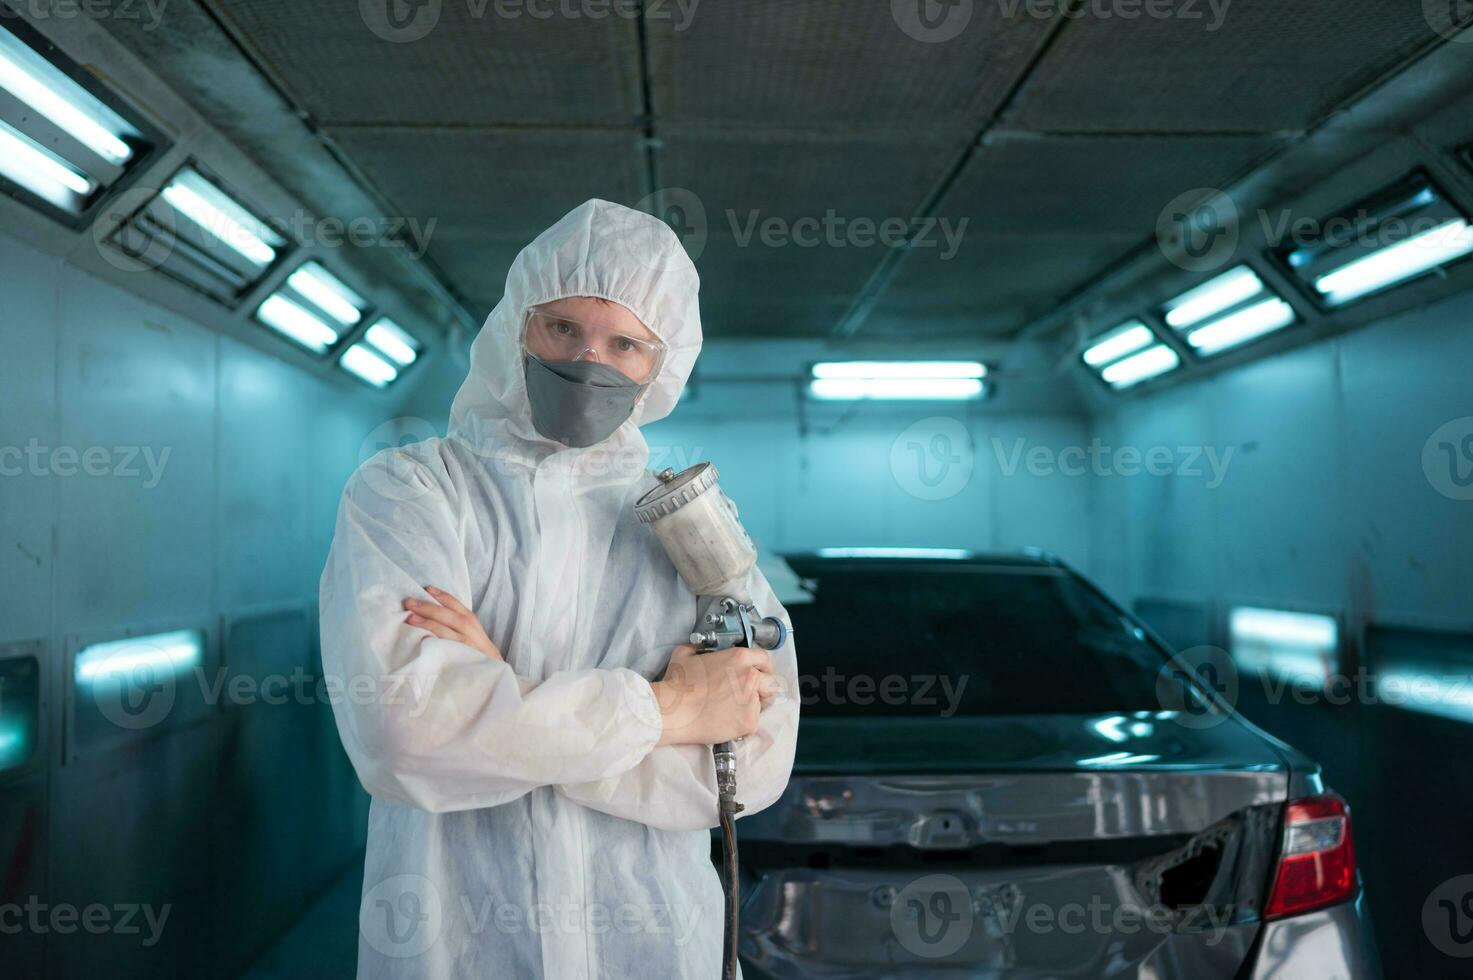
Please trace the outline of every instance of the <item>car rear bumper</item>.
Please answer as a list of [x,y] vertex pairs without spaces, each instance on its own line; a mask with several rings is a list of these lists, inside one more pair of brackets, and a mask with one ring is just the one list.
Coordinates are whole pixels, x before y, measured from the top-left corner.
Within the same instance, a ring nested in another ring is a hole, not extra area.
[[[743,969],[746,980],[777,980],[869,978],[943,980],[980,977],[1109,976],[1118,980],[1380,980],[1382,973],[1363,894],[1355,901],[1270,923],[1246,922],[1200,932],[1167,931],[1154,935],[1137,925],[1100,932],[1082,914],[1072,925],[1062,915],[1053,923],[1026,914],[1002,930],[993,914],[977,914],[961,920],[957,943],[929,947],[896,925],[896,920],[848,898],[889,893],[884,884],[893,875],[844,872],[780,871],[766,881],[743,911]],[[988,889],[969,880],[968,889],[980,909],[988,904]],[[782,898],[773,906],[774,890]]]
[[1247,980],[1378,980],[1382,973],[1373,929],[1363,891],[1356,900],[1311,913],[1264,924],[1248,971],[1241,975]]

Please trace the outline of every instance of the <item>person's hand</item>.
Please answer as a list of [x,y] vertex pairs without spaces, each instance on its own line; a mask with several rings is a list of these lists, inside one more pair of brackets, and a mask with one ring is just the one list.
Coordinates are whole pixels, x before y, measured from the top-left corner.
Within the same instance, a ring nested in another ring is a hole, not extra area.
[[660,707],[663,725],[660,744],[714,744],[748,736],[756,732],[761,708],[781,694],[781,682],[773,675],[770,654],[758,648],[733,648],[702,654],[689,644],[675,647],[663,679],[652,684]]
[[432,586],[424,587],[436,602],[428,602],[413,598],[405,599],[403,605],[410,612],[405,621],[409,625],[427,630],[438,637],[463,643],[476,649],[495,660],[504,660],[501,652],[491,640],[474,614],[452,595]]

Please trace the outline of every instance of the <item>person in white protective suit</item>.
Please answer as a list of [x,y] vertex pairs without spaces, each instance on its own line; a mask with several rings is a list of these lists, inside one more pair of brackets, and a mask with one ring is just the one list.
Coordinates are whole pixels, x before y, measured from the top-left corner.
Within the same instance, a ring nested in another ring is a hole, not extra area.
[[[452,405],[448,435],[379,453],[360,467],[343,493],[332,548],[320,585],[322,654],[340,736],[371,801],[361,912],[358,977],[716,978],[722,969],[723,891],[709,851],[719,812],[710,743],[738,737],[739,799],[748,815],[773,803],[788,782],[798,723],[796,658],[792,639],[776,651],[735,649],[696,656],[684,643],[694,624],[696,600],[631,504],[655,484],[639,425],[665,417],[676,404],[701,347],[697,273],[672,231],[654,217],[594,199],[572,211],[523,250],[509,270],[504,295],[473,343],[470,372]],[[791,621],[756,569],[747,587],[762,612]]]

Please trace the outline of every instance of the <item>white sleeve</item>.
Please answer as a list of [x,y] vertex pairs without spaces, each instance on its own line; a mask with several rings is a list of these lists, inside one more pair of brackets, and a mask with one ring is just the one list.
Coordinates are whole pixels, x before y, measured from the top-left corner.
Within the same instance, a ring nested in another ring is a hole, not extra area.
[[[718,826],[717,792],[711,747],[698,745],[659,746],[635,766],[613,776],[589,782],[568,781],[555,787],[559,793],[583,806],[665,830],[698,830]],[[782,647],[771,652],[774,673],[782,682],[782,695],[762,710],[757,731],[737,744],[737,800],[744,808],[742,815],[758,812],[778,800],[787,785],[793,764],[799,720],[799,695],[796,649],[791,631]],[[754,569],[749,591],[758,610],[791,625],[790,618],[759,571]]]
[[333,544],[320,586],[322,649],[325,679],[342,741],[364,787],[374,796],[434,812],[497,806],[542,785],[615,778],[647,757],[661,734],[660,711],[649,682],[631,669],[560,671],[532,687],[508,666],[468,646],[407,625],[402,602],[407,597],[429,598],[422,588],[428,584],[467,598],[471,592],[451,483],[436,452],[411,449],[382,453],[359,469],[343,494]]

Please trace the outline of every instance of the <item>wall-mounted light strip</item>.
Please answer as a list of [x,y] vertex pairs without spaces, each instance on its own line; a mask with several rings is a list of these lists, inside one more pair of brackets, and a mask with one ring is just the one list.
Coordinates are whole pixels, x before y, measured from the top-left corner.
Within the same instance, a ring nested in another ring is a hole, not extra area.
[[1277,253],[1282,263],[1327,307],[1338,307],[1409,281],[1473,253],[1473,233],[1464,214],[1434,186],[1424,173],[1415,173],[1365,200],[1358,202],[1319,222],[1320,234]]
[[316,262],[308,262],[291,274],[287,281],[288,286],[343,326],[351,326],[359,322],[368,306],[367,302],[339,279]]
[[1183,336],[1187,343],[1200,355],[1206,357],[1237,347],[1293,324],[1297,318],[1293,308],[1269,289],[1252,269],[1245,265],[1240,265],[1167,301],[1164,305],[1163,320]]
[[828,547],[818,549],[817,556],[827,558],[924,559],[964,560],[972,556],[973,552],[963,549],[910,547],[858,546],[860,547]]
[[262,303],[256,314],[257,319],[301,345],[317,353],[325,353],[338,339],[338,333],[325,322],[296,303],[274,293]]
[[[362,320],[371,304],[316,261],[307,261],[290,275],[283,286],[265,300],[257,311],[256,318],[301,345],[319,354],[326,352],[337,343],[342,333]],[[351,362],[369,373],[365,381],[382,374],[360,355],[355,355]],[[379,360],[371,350],[364,353]],[[352,367],[339,360],[350,372]]]
[[1358,259],[1330,273],[1318,277],[1313,283],[1329,305],[1340,305],[1418,275],[1473,252],[1473,229],[1462,218],[1443,223],[1382,250]]
[[81,216],[99,192],[117,181],[128,167],[136,164],[149,143],[142,135],[142,126],[124,118],[102,99],[103,87],[48,44],[23,21],[0,27],[0,154],[0,177],[69,219]]
[[26,655],[0,658],[0,773],[26,766],[34,758],[40,737],[40,668],[38,657]]
[[91,178],[4,121],[0,121],[0,174],[56,206],[69,209],[92,192],[96,185]]
[[111,244],[148,266],[231,307],[262,279],[289,245],[286,239],[232,194],[225,185],[191,164],[178,171],[165,185],[160,193],[131,215],[108,239]]
[[197,667],[202,662],[203,636],[199,631],[186,630],[94,644],[78,651],[74,663],[74,678],[79,685],[95,686],[104,683],[128,683],[142,675],[156,680],[164,676],[176,676]]
[[356,343],[347,348],[340,359],[340,365],[349,372],[375,387],[382,388],[394,381],[398,375],[398,369],[365,343]]
[[1169,372],[1179,367],[1180,358],[1172,348],[1158,341],[1154,332],[1140,319],[1132,319],[1103,332],[1092,339],[1080,356],[1083,363],[1114,389],[1124,389]]
[[417,359],[420,348],[419,342],[403,328],[385,316],[370,326],[365,335],[365,341],[380,354],[399,367],[407,367]]
[[1234,607],[1229,615],[1229,634],[1232,657],[1241,669],[1268,675],[1293,684],[1322,689],[1331,675],[1339,670],[1337,621],[1332,616],[1248,607]]
[[73,81],[38,59],[25,58],[30,48],[20,48],[20,41],[7,33],[0,35],[0,85],[100,156],[114,164],[121,165],[133,156],[133,150],[123,139],[117,123],[104,123],[101,119],[115,115]]
[[1164,317],[1165,322],[1174,329],[1182,329],[1199,323],[1260,294],[1265,288],[1260,278],[1248,266],[1239,266],[1167,301]]
[[1094,367],[1108,364],[1148,346],[1155,341],[1155,336],[1146,325],[1137,320],[1133,320],[1095,339],[1082,355],[1085,364]]
[[402,370],[417,360],[421,345],[409,332],[388,317],[381,317],[367,328],[361,341],[350,346],[338,361],[342,368],[374,387],[383,388],[395,381]]
[[284,238],[239,204],[222,189],[191,168],[186,168],[174,177],[162,192],[164,199],[179,213],[215,239],[226,245],[259,269],[269,266],[286,243]]
[[985,394],[986,365],[975,361],[848,361],[844,362],[821,362],[813,366],[809,390],[811,396],[820,400],[977,400]]

